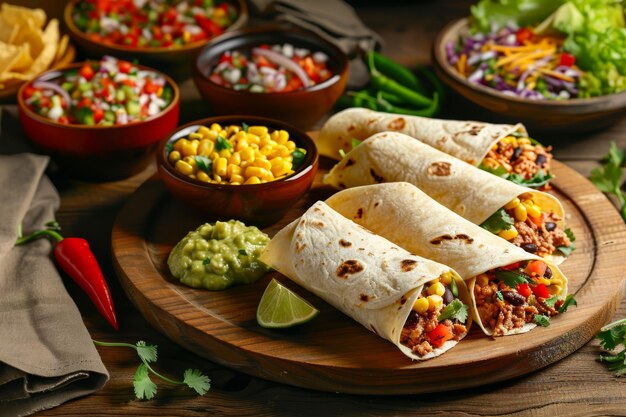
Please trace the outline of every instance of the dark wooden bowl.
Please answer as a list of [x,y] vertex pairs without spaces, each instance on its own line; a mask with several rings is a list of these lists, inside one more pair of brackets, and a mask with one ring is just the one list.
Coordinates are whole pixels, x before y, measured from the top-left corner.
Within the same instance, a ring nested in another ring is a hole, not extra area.
[[538,130],[545,132],[572,133],[581,133],[604,128],[614,123],[621,117],[626,106],[626,92],[587,99],[555,100],[532,100],[506,95],[494,89],[484,86],[470,83],[455,70],[448,62],[446,52],[446,45],[450,42],[456,43],[461,35],[468,33],[468,19],[464,18],[450,23],[438,33],[433,45],[432,56],[435,71],[445,84],[470,101],[496,114],[496,120],[509,123],[523,122],[532,131]]
[[[186,124],[178,129],[166,140],[160,144],[157,153],[158,171],[166,187],[173,196],[207,216],[212,220],[226,220],[235,219],[259,226],[266,226],[276,222],[308,191],[312,184],[318,167],[318,154],[314,142],[307,134],[288,124],[276,120],[250,116],[223,116],[205,119]],[[285,178],[261,184],[236,185],[224,184],[209,184],[188,177],[176,171],[167,158],[167,144],[187,136],[201,126],[209,126],[213,123],[224,125],[239,124],[243,122],[252,125],[262,125],[272,129],[283,129],[290,133],[290,139],[296,142],[297,146],[306,149],[306,157],[300,168],[293,174]]]
[[[201,95],[209,104],[214,112],[221,115],[236,114],[248,114],[282,120],[303,129],[311,128],[326,113],[330,110],[344,91],[348,73],[348,60],[345,54],[333,44],[311,32],[301,30],[272,27],[257,27],[224,34],[215,38],[200,52],[193,69],[193,79]],[[238,91],[221,86],[209,80],[208,75],[222,54],[227,51],[244,50],[263,44],[276,44],[279,43],[290,43],[297,47],[303,47],[313,51],[321,51],[329,56],[328,66],[334,75],[328,80],[310,88],[284,93],[253,93],[246,91]]]
[[[143,64],[148,64],[167,72],[174,67],[187,66],[199,52],[210,40],[196,42],[174,48],[165,47],[137,48],[122,45],[106,44],[92,40],[74,24],[72,17],[74,7],[81,0],[70,0],[64,10],[64,22],[72,39],[86,56],[98,59],[105,55],[111,55],[115,57],[131,61],[136,60]],[[225,31],[237,30],[245,25],[248,19],[248,8],[245,0],[231,0],[237,7],[239,14],[236,20]]]
[[[162,74],[173,91],[172,102],[159,113],[144,120],[124,125],[104,126],[90,126],[74,124],[62,124],[37,114],[28,108],[23,99],[25,88],[38,80],[46,81],[55,79],[65,71],[82,67],[85,62],[69,65],[59,69],[48,71],[23,85],[18,93],[18,106],[20,122],[25,133],[44,153],[50,155],[64,173],[80,179],[94,181],[110,181],[126,178],[143,170],[152,159],[158,143],[167,137],[178,125],[180,93],[176,83],[166,75]],[[139,66],[143,70],[157,71],[147,67]]]

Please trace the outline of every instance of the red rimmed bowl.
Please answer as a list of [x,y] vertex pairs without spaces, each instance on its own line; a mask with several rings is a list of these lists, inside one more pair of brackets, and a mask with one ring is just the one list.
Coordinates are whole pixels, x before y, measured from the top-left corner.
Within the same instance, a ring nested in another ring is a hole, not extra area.
[[46,72],[23,85],[18,92],[18,106],[20,122],[25,133],[43,153],[50,155],[62,171],[68,175],[76,178],[93,181],[110,181],[126,178],[143,170],[151,160],[159,142],[166,138],[177,126],[179,115],[179,101],[180,95],[178,87],[174,81],[166,75],[148,67],[138,66],[142,70],[154,71],[163,76],[173,91],[173,97],[171,103],[159,113],[141,121],[124,125],[104,126],[92,126],[73,124],[62,124],[39,115],[29,109],[24,100],[24,90],[37,81],[50,81],[56,79],[66,71],[79,68],[86,63],[82,62]]
[[[80,0],[70,0],[66,5],[64,11],[64,22],[72,39],[84,54],[97,58],[106,55],[110,55],[131,61],[136,60],[143,64],[149,64],[163,70],[172,70],[171,65],[177,66],[185,66],[191,62],[197,54],[210,40],[205,40],[184,45],[176,48],[164,47],[140,48],[99,42],[92,39],[77,27],[72,18],[74,8]],[[230,0],[229,3],[234,4],[238,10],[238,17],[225,31],[232,31],[242,28],[248,20],[248,8],[245,0]]]
[[[193,69],[193,79],[201,95],[209,104],[212,110],[218,114],[246,114],[282,120],[303,129],[311,128],[326,113],[330,111],[345,89],[348,73],[348,58],[339,48],[314,33],[297,29],[287,29],[276,27],[257,27],[224,34],[213,39],[199,54]],[[282,93],[255,93],[223,87],[211,81],[208,76],[224,52],[237,50],[245,51],[262,44],[283,44],[288,42],[296,47],[309,49],[314,52],[321,51],[329,57],[328,66],[333,74],[331,78],[319,84],[305,89]]]
[[[190,123],[179,128],[165,141],[160,144],[157,153],[158,172],[166,187],[174,197],[215,220],[225,220],[234,219],[260,226],[266,226],[276,222],[311,188],[318,166],[318,154],[314,142],[307,134],[288,124],[272,119],[250,116],[224,116],[205,119]],[[168,159],[168,145],[194,132],[201,126],[209,127],[213,122],[223,126],[247,124],[266,126],[271,129],[282,129],[287,131],[298,147],[306,149],[306,158],[295,173],[282,179],[259,184],[238,185],[205,183],[188,177],[176,171]]]
[[578,134],[604,128],[618,121],[626,108],[626,92],[584,99],[556,100],[534,100],[508,95],[489,87],[469,82],[447,60],[446,45],[450,42],[456,43],[461,36],[469,33],[469,20],[465,18],[450,23],[439,32],[433,44],[432,58],[435,71],[442,81],[466,99],[487,110],[486,116],[494,121],[512,123],[523,122],[529,130],[560,134],[569,133]]

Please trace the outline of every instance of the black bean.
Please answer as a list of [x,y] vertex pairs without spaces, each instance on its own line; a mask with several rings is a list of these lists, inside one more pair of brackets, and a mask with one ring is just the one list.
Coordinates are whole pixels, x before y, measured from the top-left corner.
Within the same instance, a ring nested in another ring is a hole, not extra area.
[[516,147],[518,148],[515,148],[511,158],[511,161],[514,161],[518,159],[521,154],[522,150],[522,148],[520,147]]
[[556,226],[556,223],[554,222],[546,222],[545,224],[545,228],[547,231],[551,231],[555,230]]
[[505,301],[509,302],[511,305],[518,306],[523,305],[526,301],[524,297],[520,294],[514,291],[502,291],[502,295]]
[[524,243],[526,244],[522,244],[521,247],[523,249],[527,252],[532,253],[536,253],[538,249],[538,247],[536,244],[530,243]]
[[551,269],[548,265],[546,268],[545,274],[544,272],[544,277],[549,279],[550,278],[551,278],[553,274]]
[[536,158],[536,163],[539,167],[543,167],[543,166],[547,160],[547,158],[545,155],[541,154],[538,154]]
[[445,289],[445,291],[443,297],[442,296],[445,305],[446,303],[446,305],[452,302],[454,298],[454,296],[451,291],[447,286]]

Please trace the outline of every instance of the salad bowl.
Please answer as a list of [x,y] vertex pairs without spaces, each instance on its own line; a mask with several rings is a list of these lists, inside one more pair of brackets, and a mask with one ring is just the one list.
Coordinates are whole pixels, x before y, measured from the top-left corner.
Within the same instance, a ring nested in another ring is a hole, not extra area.
[[544,132],[577,133],[602,129],[616,122],[626,107],[626,92],[590,98],[577,98],[565,100],[539,100],[509,95],[492,88],[470,81],[464,77],[448,62],[447,45],[458,41],[459,37],[469,33],[469,19],[465,18],[450,23],[439,32],[433,44],[432,59],[436,73],[446,85],[469,101],[487,110],[496,121],[512,123],[523,122],[527,128]]

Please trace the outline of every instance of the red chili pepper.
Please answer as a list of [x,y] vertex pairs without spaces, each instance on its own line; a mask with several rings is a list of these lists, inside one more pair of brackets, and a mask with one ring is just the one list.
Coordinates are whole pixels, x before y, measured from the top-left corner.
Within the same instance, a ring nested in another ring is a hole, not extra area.
[[537,286],[531,287],[532,291],[535,295],[536,297],[541,298],[549,298],[550,294],[544,284],[538,284]]
[[521,44],[525,43],[523,42],[529,40],[533,37],[533,33],[530,29],[526,28],[520,28],[515,34],[517,42]]
[[88,243],[85,239],[72,237],[64,238],[59,232],[60,228],[56,222],[47,223],[48,229],[35,232],[30,235],[21,237],[21,231],[15,245],[22,245],[41,237],[45,236],[54,238],[57,242],[54,248],[54,256],[60,268],[66,272],[83,290],[89,297],[100,313],[111,325],[117,331],[118,325],[113,302],[110,291],[102,272],[90,248]]
[[518,293],[526,298],[527,298],[532,294],[532,290],[531,290],[529,285],[527,284],[519,284],[517,287],[517,291]]
[[566,53],[561,53],[560,58],[560,65],[570,67],[574,65],[576,60],[576,56]]
[[426,336],[430,341],[431,345],[436,348],[440,347],[447,341],[453,338],[453,334],[450,331],[448,327],[443,324],[438,324],[432,331],[426,334]]

